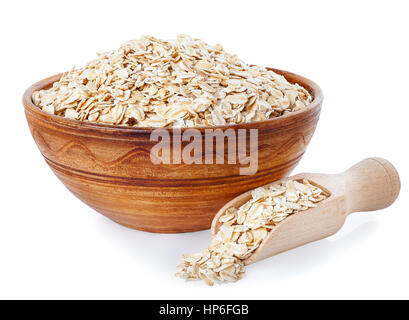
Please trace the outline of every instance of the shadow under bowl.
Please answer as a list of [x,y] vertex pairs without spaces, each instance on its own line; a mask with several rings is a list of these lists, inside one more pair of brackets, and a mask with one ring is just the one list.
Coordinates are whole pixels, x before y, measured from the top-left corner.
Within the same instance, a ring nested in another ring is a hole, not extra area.
[[[108,125],[72,120],[46,113],[34,105],[31,98],[33,91],[50,88],[61,76],[61,74],[39,81],[27,89],[23,97],[26,116],[31,133],[40,151],[48,164],[57,176],[72,193],[91,207],[119,224],[136,229],[153,232],[170,233],[195,231],[209,228],[213,217],[224,204],[239,194],[262,185],[270,183],[287,175],[294,169],[304,153],[318,122],[323,97],[321,89],[312,81],[292,73],[275,69],[270,69],[282,75],[290,82],[299,84],[308,90],[313,97],[312,103],[302,110],[269,120],[242,124],[212,127],[207,129],[232,129],[236,135],[239,129],[258,129],[258,171],[252,175],[240,175],[240,168],[247,167],[239,163],[233,164],[192,164],[153,164],[150,157],[151,148],[158,142],[150,140],[150,135],[155,128],[140,128]],[[225,160],[228,153],[228,144],[224,143]],[[169,133],[169,139],[173,138],[173,129],[166,129]],[[197,128],[202,136],[207,128]],[[247,154],[249,154],[249,141],[247,137]],[[216,149],[216,141],[212,141],[214,151]],[[182,141],[182,148],[189,143]],[[188,129],[180,129],[182,133]],[[204,159],[204,152],[200,157]]]

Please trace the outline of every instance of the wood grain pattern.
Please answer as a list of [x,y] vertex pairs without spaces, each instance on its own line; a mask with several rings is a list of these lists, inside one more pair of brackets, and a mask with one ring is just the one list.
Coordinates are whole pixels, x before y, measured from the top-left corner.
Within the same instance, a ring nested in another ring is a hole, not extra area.
[[[153,165],[150,159],[150,150],[157,143],[149,141],[152,128],[136,128],[97,124],[72,120],[57,116],[46,114],[32,104],[31,97],[33,91],[49,87],[62,76],[58,75],[43,80],[28,88],[23,97],[23,102],[28,123],[33,137],[46,161],[57,176],[73,194],[94,209],[120,224],[136,229],[155,232],[187,232],[209,228],[214,215],[225,203],[244,191],[266,184],[289,174],[301,158],[314,132],[319,116],[323,97],[320,88],[310,80],[288,72],[271,69],[283,75],[291,82],[297,82],[310,91],[314,98],[313,102],[303,110],[274,119],[246,124],[212,127],[224,129],[258,129],[259,143],[259,161],[257,174],[250,176],[239,176],[240,164],[215,164],[211,165],[185,164]],[[225,156],[229,153],[225,145]],[[205,128],[201,128],[199,132],[204,133]]]
[[[285,181],[289,179],[297,180],[305,178],[329,193],[329,197],[319,203],[317,207],[296,213],[288,217],[272,229],[268,236],[254,253],[244,263],[250,264],[302,245],[325,238],[337,232],[343,225],[347,216],[354,212],[380,210],[390,205],[397,199],[400,189],[400,181],[398,173],[391,163],[384,159],[375,157],[363,160],[341,174],[325,174],[303,173],[279,181]],[[239,207],[251,198],[251,190],[232,200],[219,210],[212,223],[212,232],[214,236],[220,226],[218,220],[230,206]],[[267,185],[268,186],[278,182],[274,182]]]

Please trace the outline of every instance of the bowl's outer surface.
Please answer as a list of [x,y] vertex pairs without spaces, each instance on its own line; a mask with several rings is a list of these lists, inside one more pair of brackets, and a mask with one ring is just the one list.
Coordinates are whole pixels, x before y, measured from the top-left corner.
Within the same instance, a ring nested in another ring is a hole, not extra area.
[[[113,220],[125,226],[141,230],[155,232],[186,232],[210,228],[213,217],[224,204],[236,196],[248,190],[274,181],[289,174],[297,164],[304,153],[317,125],[323,97],[320,88],[312,81],[291,73],[273,69],[278,73],[283,74],[289,81],[298,83],[310,91],[315,100],[303,111],[266,121],[223,127],[235,130],[254,128],[258,129],[258,170],[256,174],[248,176],[239,175],[240,164],[153,164],[150,159],[150,149],[157,143],[149,141],[152,128],[142,129],[85,123],[47,114],[33,105],[31,98],[33,91],[49,87],[62,75],[57,75],[38,82],[28,89],[23,98],[27,120],[33,137],[46,161],[57,176],[71,192],[88,205]],[[227,154],[227,143],[225,143],[225,154]],[[172,130],[168,131],[172,138]]]

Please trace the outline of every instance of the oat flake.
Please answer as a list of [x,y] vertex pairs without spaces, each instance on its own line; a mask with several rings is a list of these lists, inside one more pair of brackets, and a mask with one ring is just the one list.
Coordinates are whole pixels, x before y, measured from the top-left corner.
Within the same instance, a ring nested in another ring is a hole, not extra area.
[[166,41],[147,36],[127,42],[117,50],[99,54],[97,59],[88,63],[84,68],[74,69],[66,73],[49,89],[34,92],[32,98],[34,103],[45,112],[78,120],[117,125],[143,127],[189,127],[210,126],[250,122],[269,119],[302,109],[312,101],[312,97],[304,88],[297,84],[291,84],[282,76],[259,66],[250,66],[222,49],[220,45],[211,46],[198,39],[194,39],[182,34],[174,40]]
[[311,184],[308,180],[304,179],[302,182],[290,180],[276,184],[267,188],[260,187],[252,191],[252,198],[237,209],[231,206],[218,220],[221,224],[217,233],[213,238],[209,247],[200,253],[183,255],[177,268],[176,276],[186,280],[205,280],[205,284],[212,285],[216,282],[230,281],[234,282],[242,278],[244,274],[244,262],[260,245],[267,236],[272,228],[290,215],[316,206],[317,203],[329,197],[323,190]]

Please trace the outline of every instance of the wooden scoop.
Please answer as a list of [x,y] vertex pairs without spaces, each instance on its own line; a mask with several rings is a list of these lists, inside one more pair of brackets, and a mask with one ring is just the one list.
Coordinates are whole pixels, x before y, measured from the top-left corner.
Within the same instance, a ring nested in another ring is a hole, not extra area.
[[[267,187],[280,181],[306,179],[328,193],[329,197],[318,203],[316,207],[290,215],[271,230],[260,246],[249,258],[244,261],[247,265],[299,246],[333,235],[342,227],[348,214],[361,211],[371,211],[386,208],[394,202],[400,192],[400,182],[398,173],[391,163],[381,158],[368,158],[358,163],[346,171],[339,174],[325,174],[303,173],[265,185]],[[220,226],[219,217],[230,207],[239,207],[251,198],[251,190],[233,199],[220,209],[213,220],[211,229],[214,236]]]

